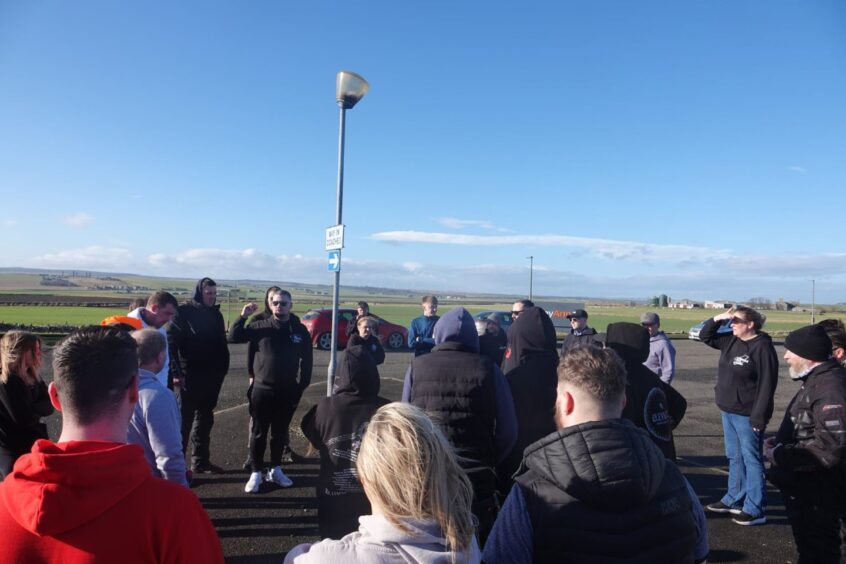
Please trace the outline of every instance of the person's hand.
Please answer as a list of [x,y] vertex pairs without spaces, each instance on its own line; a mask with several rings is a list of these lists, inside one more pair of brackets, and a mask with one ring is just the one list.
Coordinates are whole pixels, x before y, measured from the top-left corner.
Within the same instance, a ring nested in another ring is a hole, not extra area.
[[244,306],[241,313],[241,317],[248,317],[252,315],[257,310],[257,306],[255,302],[250,302]]
[[769,462],[772,465],[776,465],[774,458],[774,451],[778,448],[779,444],[775,444],[774,439],[768,439],[764,445],[763,453],[765,460]]
[[714,317],[714,321],[718,321],[729,320],[733,317],[736,310],[734,306],[720,314]]
[[174,387],[181,387],[181,379],[178,377],[174,377],[172,380]]

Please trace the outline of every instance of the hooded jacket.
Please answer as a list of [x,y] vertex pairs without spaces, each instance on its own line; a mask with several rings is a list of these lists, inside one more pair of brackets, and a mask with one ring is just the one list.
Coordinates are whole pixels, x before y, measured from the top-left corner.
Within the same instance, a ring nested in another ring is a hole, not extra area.
[[497,471],[500,480],[507,485],[522,460],[524,448],[555,431],[555,411],[558,357],[555,328],[550,318],[542,308],[531,307],[524,310],[509,329],[508,342],[503,368],[514,401],[518,427],[517,441],[507,458],[498,466]]
[[225,323],[219,305],[205,306],[202,300],[202,278],[197,284],[191,301],[178,307],[177,312],[169,326],[168,333],[173,345],[170,350],[172,365],[182,379],[181,386],[184,391],[190,391],[195,388],[206,389],[219,388],[228,370],[230,358],[226,335]]
[[596,330],[588,326],[587,326],[577,334],[572,328],[570,333],[563,339],[561,347],[561,356],[564,356],[568,351],[577,346],[581,346],[597,344],[601,346],[601,342],[597,336]]
[[296,315],[290,314],[287,321],[280,321],[273,316],[266,318],[252,321],[249,326],[245,326],[246,318],[240,316],[232,325],[229,332],[229,342],[238,343],[247,342],[256,349],[253,368],[254,372],[254,389],[272,391],[298,399],[310,383],[313,365],[313,350],[309,333]]
[[675,460],[676,456],[672,431],[681,421],[686,411],[687,403],[684,397],[676,390],[659,379],[657,375],[643,365],[649,353],[649,335],[646,329],[636,323],[620,322],[607,325],[606,346],[615,351],[624,361],[627,372],[626,403],[622,416],[646,431],[668,459]]
[[327,540],[311,545],[305,544],[294,547],[285,558],[284,564],[329,564],[350,563],[373,564],[477,564],[481,557],[479,548],[474,537],[470,548],[459,553],[447,550],[446,541],[437,523],[430,521],[420,521],[406,520],[402,523],[411,531],[402,530],[382,517],[375,515],[367,515],[360,518],[358,531],[348,535],[340,540]]
[[750,417],[750,425],[755,429],[764,430],[772,415],[774,406],[773,402],[778,380],[778,359],[771,338],[767,333],[759,332],[756,338],[745,341],[736,337],[731,333],[720,335],[716,332],[720,324],[711,318],[706,321],[700,332],[700,340],[711,347],[721,351],[719,362],[715,395],[716,404],[722,411]]
[[357,530],[359,516],[369,514],[371,509],[358,478],[355,465],[363,434],[371,417],[383,405],[390,401],[379,396],[380,382],[376,365],[370,353],[364,346],[349,345],[341,357],[335,382],[336,390],[333,396],[321,398],[304,416],[300,426],[308,441],[320,452],[320,472],[316,488],[318,504],[318,522],[321,537],[338,539]]
[[846,505],[846,370],[832,359],[815,367],[802,379],[803,383],[790,403],[775,439],[776,447],[773,454],[775,463],[768,471],[768,476],[774,484],[794,495],[809,497],[815,504],[839,507],[841,512]]
[[[41,422],[41,418],[50,415],[54,410],[48,396],[47,386],[43,381],[39,381],[33,386],[28,386],[17,374],[10,374],[5,383],[0,382],[0,451],[6,451],[13,459],[29,452],[36,440],[48,438],[46,425]],[[12,468],[0,468],[0,481],[9,472]]]
[[0,563],[24,562],[28,563],[47,562],[80,563],[103,562],[139,563],[160,562],[223,562],[220,544],[212,524],[195,495],[184,487],[152,477],[139,446],[107,442],[77,441],[56,444],[40,439],[29,454],[20,458],[12,474],[0,486],[0,528],[3,538]]
[[348,347],[357,345],[366,347],[373,357],[376,365],[384,364],[385,359],[385,352],[383,347],[377,336],[371,334],[369,338],[365,340],[357,333],[351,336],[347,344]]
[[662,331],[658,331],[655,335],[650,337],[649,342],[649,356],[643,364],[649,369],[657,375],[661,380],[667,384],[671,384],[675,374],[675,361],[676,351],[666,334]]
[[686,482],[674,464],[666,459],[644,431],[621,419],[585,423],[565,428],[542,439],[526,449],[524,461],[515,480],[525,497],[533,532],[533,561],[538,562],[693,562],[697,531]]
[[478,354],[478,335],[472,315],[463,308],[456,308],[444,315],[434,327],[435,346],[431,353],[414,358],[407,372],[403,392],[403,399],[425,410],[438,421],[441,428],[456,448],[458,454],[468,460],[469,465],[491,468],[509,453],[516,439],[517,427],[513,399],[502,372],[491,360]]

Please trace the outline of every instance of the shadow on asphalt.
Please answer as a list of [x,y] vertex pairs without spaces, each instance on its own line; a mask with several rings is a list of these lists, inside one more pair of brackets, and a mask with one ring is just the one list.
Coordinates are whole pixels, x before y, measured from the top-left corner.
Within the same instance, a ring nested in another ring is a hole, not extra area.
[[726,550],[712,550],[709,555],[708,562],[735,562],[747,560],[748,555],[740,551]]

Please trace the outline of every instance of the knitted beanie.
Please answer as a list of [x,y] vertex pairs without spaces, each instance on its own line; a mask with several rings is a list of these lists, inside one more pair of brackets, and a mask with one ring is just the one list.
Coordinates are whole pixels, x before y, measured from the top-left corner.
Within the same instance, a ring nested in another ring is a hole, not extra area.
[[811,361],[822,362],[830,358],[832,351],[832,343],[824,328],[817,325],[809,325],[796,330],[790,333],[786,338],[784,344],[785,348],[800,357]]

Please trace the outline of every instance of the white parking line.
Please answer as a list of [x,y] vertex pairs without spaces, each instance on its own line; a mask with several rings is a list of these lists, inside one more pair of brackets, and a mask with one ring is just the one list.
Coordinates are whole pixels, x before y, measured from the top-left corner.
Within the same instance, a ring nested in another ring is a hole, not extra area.
[[[239,409],[250,405],[246,402],[241,404],[214,412],[214,415],[218,415]],[[404,380],[399,379],[391,377],[381,377],[380,380],[389,380],[401,383],[404,383]],[[312,382],[308,387],[319,385],[326,385],[326,380],[316,382]]]
[[728,476],[730,473],[720,468],[717,468],[706,465],[692,461],[683,457],[677,457],[678,460],[691,465],[701,468],[706,469],[719,474]]

